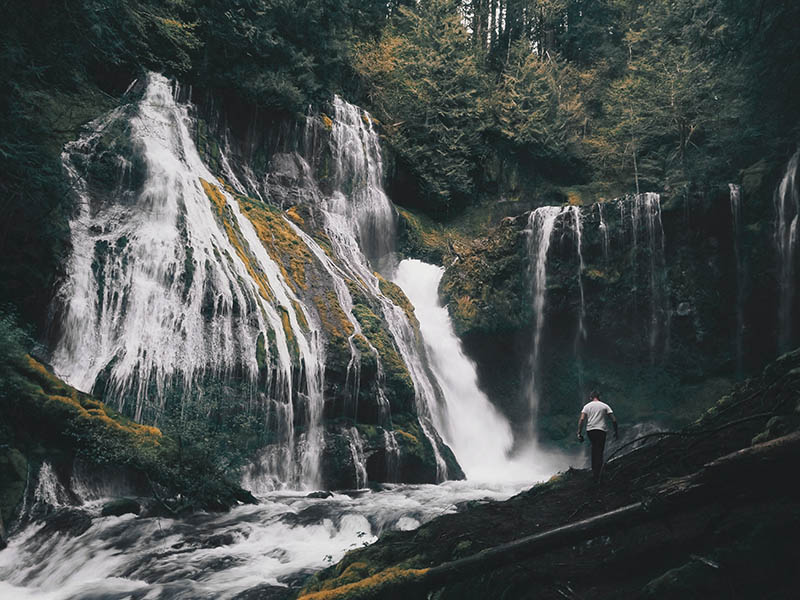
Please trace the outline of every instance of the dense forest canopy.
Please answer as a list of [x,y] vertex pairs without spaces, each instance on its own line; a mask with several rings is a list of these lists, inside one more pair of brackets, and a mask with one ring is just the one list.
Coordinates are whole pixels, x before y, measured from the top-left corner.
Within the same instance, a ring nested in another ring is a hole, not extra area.
[[0,50],[4,88],[0,98],[0,194],[4,216],[0,231],[2,302],[22,307],[28,320],[40,319],[66,246],[69,205],[58,156],[63,143],[76,136],[79,126],[115,104],[131,80],[148,68],[294,119],[338,93],[363,104],[380,120],[397,169],[409,174],[395,199],[444,219],[466,206],[499,197],[533,196],[543,201],[565,199],[559,186],[581,184],[606,194],[653,188],[679,194],[702,182],[734,180],[738,170],[764,157],[786,154],[796,144],[798,129],[796,102],[800,89],[797,28],[800,6],[792,1],[697,0],[401,0],[389,2],[370,0],[89,0],[65,3],[40,0],[27,3],[4,1]]

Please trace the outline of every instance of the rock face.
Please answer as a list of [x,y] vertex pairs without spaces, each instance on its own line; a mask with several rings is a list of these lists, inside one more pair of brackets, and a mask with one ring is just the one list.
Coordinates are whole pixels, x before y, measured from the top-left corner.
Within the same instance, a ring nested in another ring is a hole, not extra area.
[[[476,361],[483,384],[521,432],[533,421],[543,439],[568,441],[574,431],[574,421],[589,389],[599,388],[626,426],[639,422],[683,423],[736,379],[759,368],[777,352],[779,328],[776,254],[773,241],[773,193],[782,173],[759,164],[743,172],[741,186],[722,187],[710,193],[682,198],[646,194],[591,205],[546,209],[505,221],[486,235],[445,256],[447,269],[440,289],[468,352]],[[531,240],[542,233],[544,210],[551,212],[545,257]],[[733,201],[739,202],[736,222]],[[791,331],[795,345],[800,338]]]
[[247,128],[237,127],[241,116],[181,101],[181,91],[160,76],[150,75],[128,104],[93,123],[83,138],[67,146],[65,169],[75,181],[78,213],[71,223],[74,250],[59,297],[52,362],[58,374],[140,422],[159,423],[189,408],[218,422],[257,455],[243,477],[254,491],[284,486],[351,488],[365,486],[368,480],[432,482],[464,475],[431,423],[430,411],[442,395],[428,366],[413,309],[401,291],[379,274],[393,259],[396,213],[381,187],[382,167],[378,138],[368,114],[336,97],[330,107],[331,117],[321,114],[298,125],[271,121],[262,129],[257,113]]

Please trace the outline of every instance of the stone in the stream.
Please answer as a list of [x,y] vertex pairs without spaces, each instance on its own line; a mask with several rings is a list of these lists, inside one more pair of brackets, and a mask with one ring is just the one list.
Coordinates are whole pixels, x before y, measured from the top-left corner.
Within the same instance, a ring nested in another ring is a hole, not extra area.
[[136,500],[127,498],[120,498],[108,502],[103,505],[101,513],[101,516],[120,516],[128,513],[139,515],[141,511],[141,506]]
[[77,508],[67,507],[58,509],[44,519],[45,523],[44,527],[37,533],[37,536],[48,537],[55,533],[63,533],[71,537],[76,537],[81,535],[91,527],[92,520],[90,515],[86,512]]
[[324,499],[332,497],[332,492],[328,491],[315,491],[307,494],[306,498],[319,499]]

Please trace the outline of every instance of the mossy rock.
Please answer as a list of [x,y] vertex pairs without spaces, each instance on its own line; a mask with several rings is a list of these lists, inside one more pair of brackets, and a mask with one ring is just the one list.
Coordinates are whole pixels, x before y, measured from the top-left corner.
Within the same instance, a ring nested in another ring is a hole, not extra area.
[[0,522],[10,522],[15,514],[16,509],[23,498],[27,482],[28,466],[28,460],[18,449],[5,447],[0,449]]
[[391,335],[386,329],[382,319],[378,317],[368,305],[359,303],[354,305],[353,312],[370,344],[376,349],[381,359],[385,375],[386,394],[391,406],[393,413],[413,410],[415,394],[414,386],[408,369],[402,359]]
[[416,258],[430,263],[441,264],[446,256],[450,255],[450,249],[447,236],[442,227],[426,217],[398,207],[398,243],[400,254],[408,258]]
[[119,498],[105,503],[102,508],[101,512],[101,516],[121,516],[125,514],[140,514],[141,510],[141,506],[138,501],[130,498]]

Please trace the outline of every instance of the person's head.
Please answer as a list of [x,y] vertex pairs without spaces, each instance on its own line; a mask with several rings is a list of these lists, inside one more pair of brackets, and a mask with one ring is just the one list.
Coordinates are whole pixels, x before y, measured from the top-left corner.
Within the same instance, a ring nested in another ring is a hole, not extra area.
[[600,395],[599,391],[593,390],[592,390],[589,395],[589,400],[591,401],[596,400],[600,401]]

